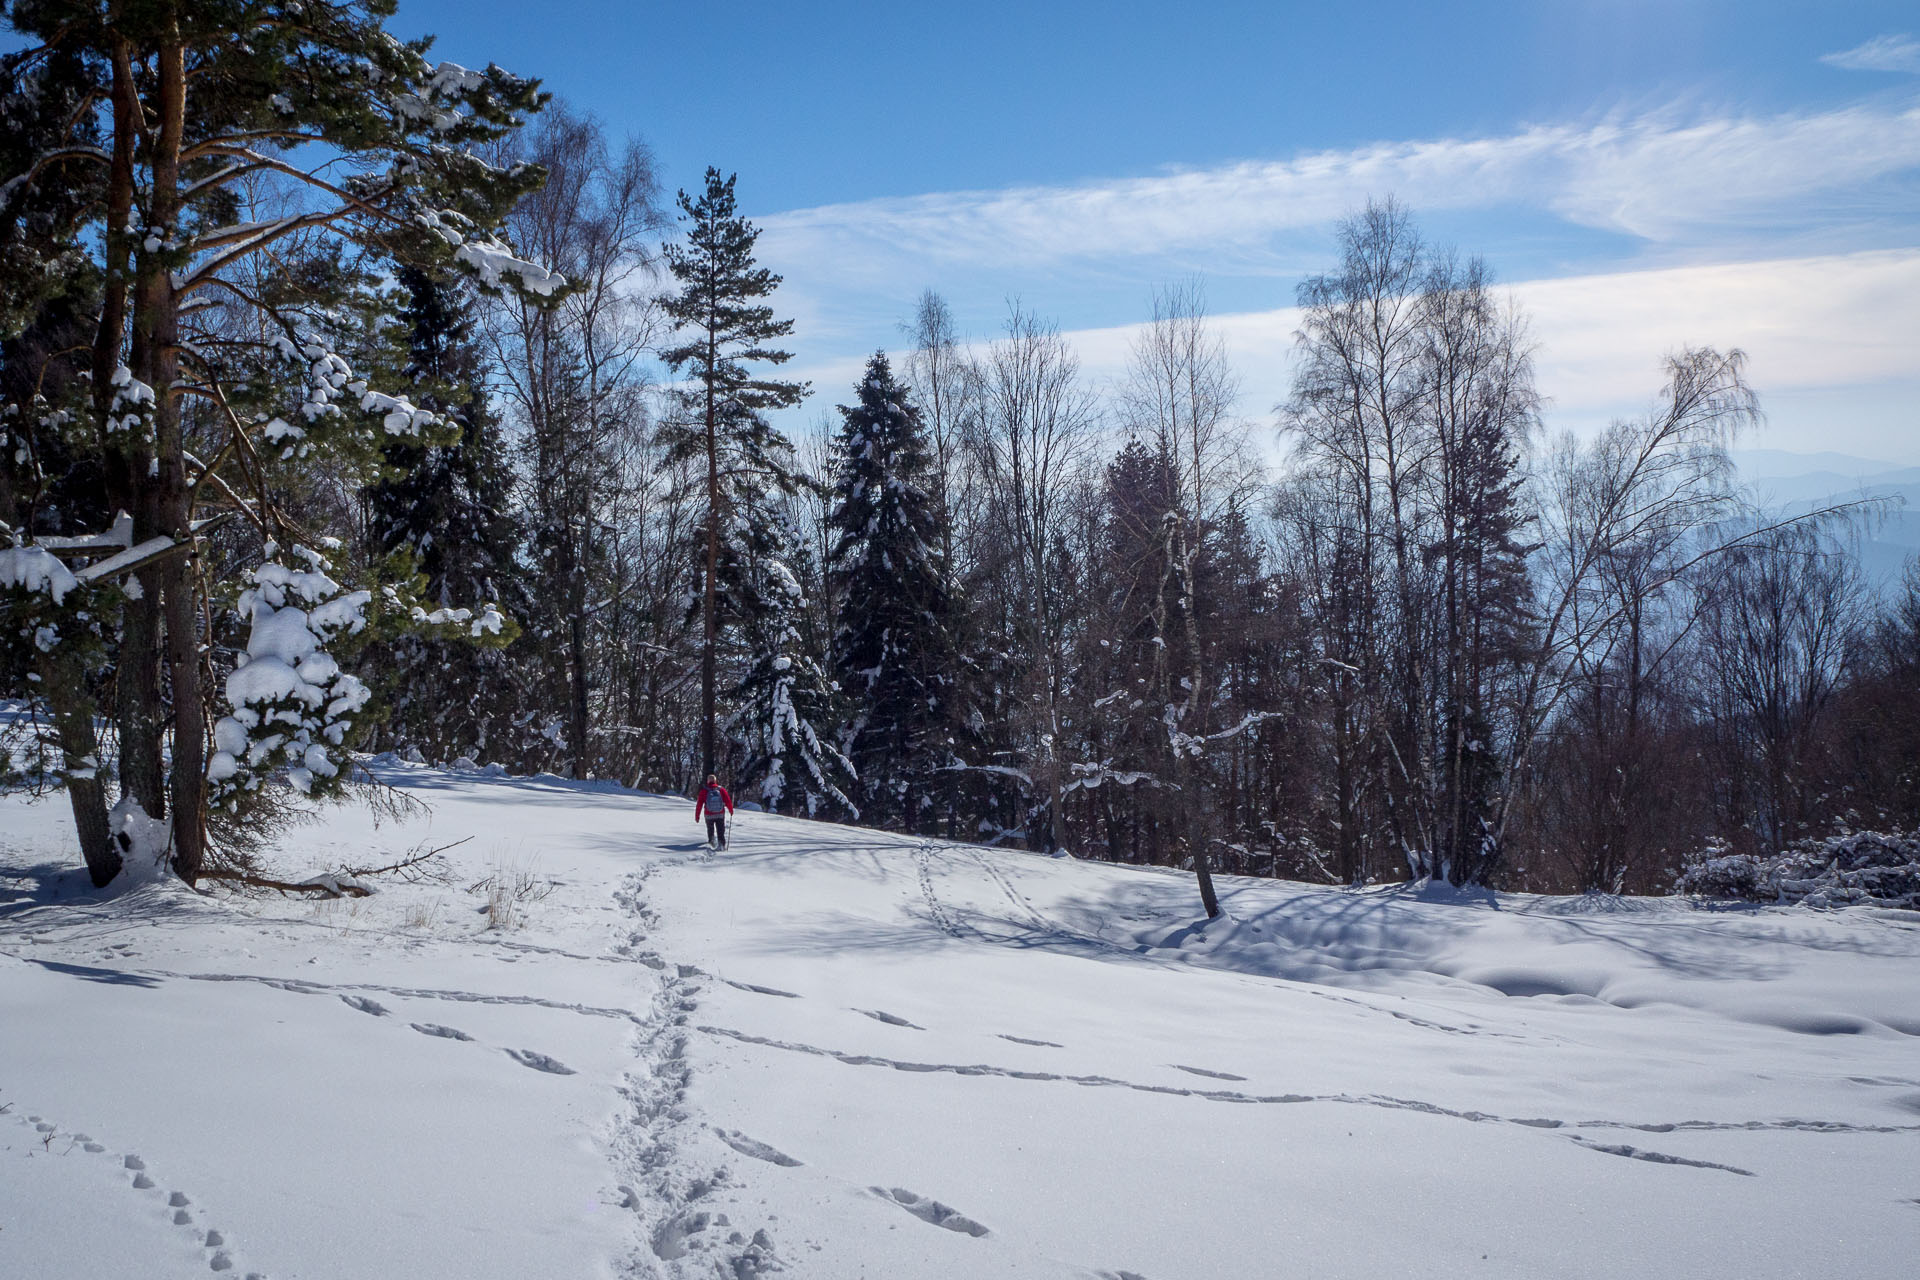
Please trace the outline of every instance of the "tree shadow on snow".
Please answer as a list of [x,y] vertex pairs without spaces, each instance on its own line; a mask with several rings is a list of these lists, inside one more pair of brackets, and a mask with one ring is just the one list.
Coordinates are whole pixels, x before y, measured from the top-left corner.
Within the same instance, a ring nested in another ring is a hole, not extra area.
[[163,985],[161,980],[147,975],[28,957],[23,957],[27,963],[36,965],[49,971],[109,985],[130,986],[152,989]]
[[26,866],[0,866],[0,938],[90,922],[106,923],[117,929],[131,925],[160,924],[192,918],[205,904],[183,885],[168,878],[153,884],[129,884],[122,878],[104,888],[94,888],[84,867],[55,861]]

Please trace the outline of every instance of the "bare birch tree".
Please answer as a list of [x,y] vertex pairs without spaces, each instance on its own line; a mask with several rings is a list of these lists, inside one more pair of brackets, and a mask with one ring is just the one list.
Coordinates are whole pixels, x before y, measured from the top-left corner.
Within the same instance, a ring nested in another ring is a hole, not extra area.
[[1045,775],[1048,816],[1047,847],[1060,848],[1066,844],[1062,798],[1066,769],[1062,702],[1068,680],[1066,634],[1068,625],[1059,559],[1071,510],[1069,496],[1085,462],[1098,418],[1098,402],[1080,376],[1079,360],[1056,326],[1013,303],[1001,338],[990,346],[983,367],[982,410],[970,443],[988,501],[986,518],[1007,549],[1004,583],[1013,637],[1026,664],[1022,705],[1034,759]]
[[1216,823],[1206,795],[1206,769],[1196,766],[1214,741],[1210,716],[1215,694],[1200,630],[1200,596],[1196,566],[1216,528],[1219,509],[1246,487],[1245,427],[1232,415],[1238,388],[1219,335],[1208,324],[1204,294],[1196,281],[1160,291],[1154,299],[1152,319],[1134,342],[1120,398],[1125,421],[1135,434],[1155,442],[1169,468],[1174,490],[1172,506],[1158,516],[1158,531],[1171,584],[1163,578],[1154,596],[1156,710],[1167,738],[1168,783],[1173,790],[1208,917],[1220,913],[1208,863],[1211,842],[1224,842],[1226,823]]
[[492,310],[487,324],[499,380],[519,442],[542,587],[535,594],[547,606],[533,631],[564,672],[564,757],[573,776],[588,776],[598,759],[593,702],[596,605],[594,586],[613,555],[617,531],[608,518],[635,474],[630,464],[647,431],[645,359],[660,330],[650,291],[657,270],[652,240],[664,223],[651,153],[635,139],[616,148],[594,120],[557,105],[515,147],[514,159],[540,164],[549,172],[547,187],[518,206],[508,222],[509,236],[522,251],[541,254],[580,287],[556,309],[506,301]]

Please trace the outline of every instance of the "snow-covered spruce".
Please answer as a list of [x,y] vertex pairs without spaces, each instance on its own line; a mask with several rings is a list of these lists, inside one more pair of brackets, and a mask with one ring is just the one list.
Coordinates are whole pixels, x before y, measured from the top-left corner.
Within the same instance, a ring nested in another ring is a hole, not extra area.
[[778,556],[764,557],[757,566],[756,612],[745,628],[756,656],[735,694],[740,708],[728,728],[747,748],[750,778],[758,776],[757,791],[767,810],[815,815],[844,812],[858,818],[860,809],[852,795],[858,772],[832,739],[831,726],[836,722],[836,687],[818,660],[805,646],[798,625],[807,601],[798,579],[782,557],[797,554],[801,543],[792,530],[775,521]]
[[920,413],[893,374],[884,353],[874,355],[857,389],[858,404],[842,407],[830,524],[836,535],[827,566],[840,603],[833,642],[834,668],[851,710],[843,741],[860,777],[860,805],[872,823],[918,831],[934,804],[934,788],[948,782],[941,767],[955,752],[960,731],[955,715],[953,611],[946,570],[934,548],[939,520],[927,488],[933,463]]

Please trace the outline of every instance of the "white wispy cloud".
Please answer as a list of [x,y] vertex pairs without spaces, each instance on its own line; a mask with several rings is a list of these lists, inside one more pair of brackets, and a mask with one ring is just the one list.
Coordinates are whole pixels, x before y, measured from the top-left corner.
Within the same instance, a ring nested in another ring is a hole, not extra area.
[[1907,33],[1878,35],[1851,49],[1824,55],[1819,59],[1823,63],[1846,70],[1920,73],[1920,41]]
[[[1920,411],[1913,408],[1920,385],[1920,356],[1911,339],[1920,329],[1920,248],[1601,273],[1518,282],[1507,288],[1530,320],[1539,388],[1549,399],[1549,427],[1586,432],[1646,409],[1660,390],[1662,357],[1689,345],[1746,350],[1752,382],[1775,410],[1765,443],[1791,449],[1851,448],[1871,455],[1920,460]],[[1301,312],[1290,308],[1219,315],[1213,319],[1242,385],[1237,411],[1252,423],[1268,424],[1288,391]],[[1066,333],[1091,381],[1109,385],[1124,376],[1129,351],[1144,326],[1129,324]],[[813,413],[846,399],[864,357],[820,360],[805,370],[820,392]],[[1839,387],[1856,389],[1851,416],[1822,409],[1819,392]],[[1856,411],[1861,403],[1876,407],[1864,418]]]
[[829,263],[845,284],[894,277],[903,260],[932,267],[975,264],[1022,268],[1202,252],[1223,259],[1256,257],[1275,235],[1325,226],[1373,195],[1394,193],[1419,210],[1513,207],[1546,210],[1574,224],[1662,242],[1735,224],[1805,225],[1808,204],[1827,199],[1842,213],[1853,209],[1870,183],[1920,169],[1920,104],[1863,104],[1819,113],[1691,118],[1660,111],[1593,123],[1544,125],[1493,138],[1408,141],[1075,185],[945,193],[830,205],[764,217],[767,250],[786,263]]
[[[1661,359],[1688,345],[1743,349],[1750,357],[1750,375],[1759,390],[1781,390],[1920,381],[1920,353],[1912,339],[1920,330],[1920,250],[1900,250],[1612,272],[1513,283],[1507,289],[1530,321],[1539,387],[1552,403],[1550,418],[1588,427],[1643,408],[1659,390]],[[1240,411],[1263,418],[1285,395],[1300,312],[1288,308],[1218,317],[1217,325],[1246,384]],[[1090,369],[1118,375],[1137,325],[1075,335]]]

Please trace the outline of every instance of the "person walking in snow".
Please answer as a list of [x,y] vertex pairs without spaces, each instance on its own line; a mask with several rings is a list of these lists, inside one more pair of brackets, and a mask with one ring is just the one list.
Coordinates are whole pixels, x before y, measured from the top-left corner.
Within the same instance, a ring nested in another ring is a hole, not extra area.
[[717,775],[709,774],[700,789],[696,800],[695,817],[698,822],[704,812],[709,846],[715,849],[727,848],[726,825],[726,815],[733,813],[734,805],[729,792],[717,781]]

